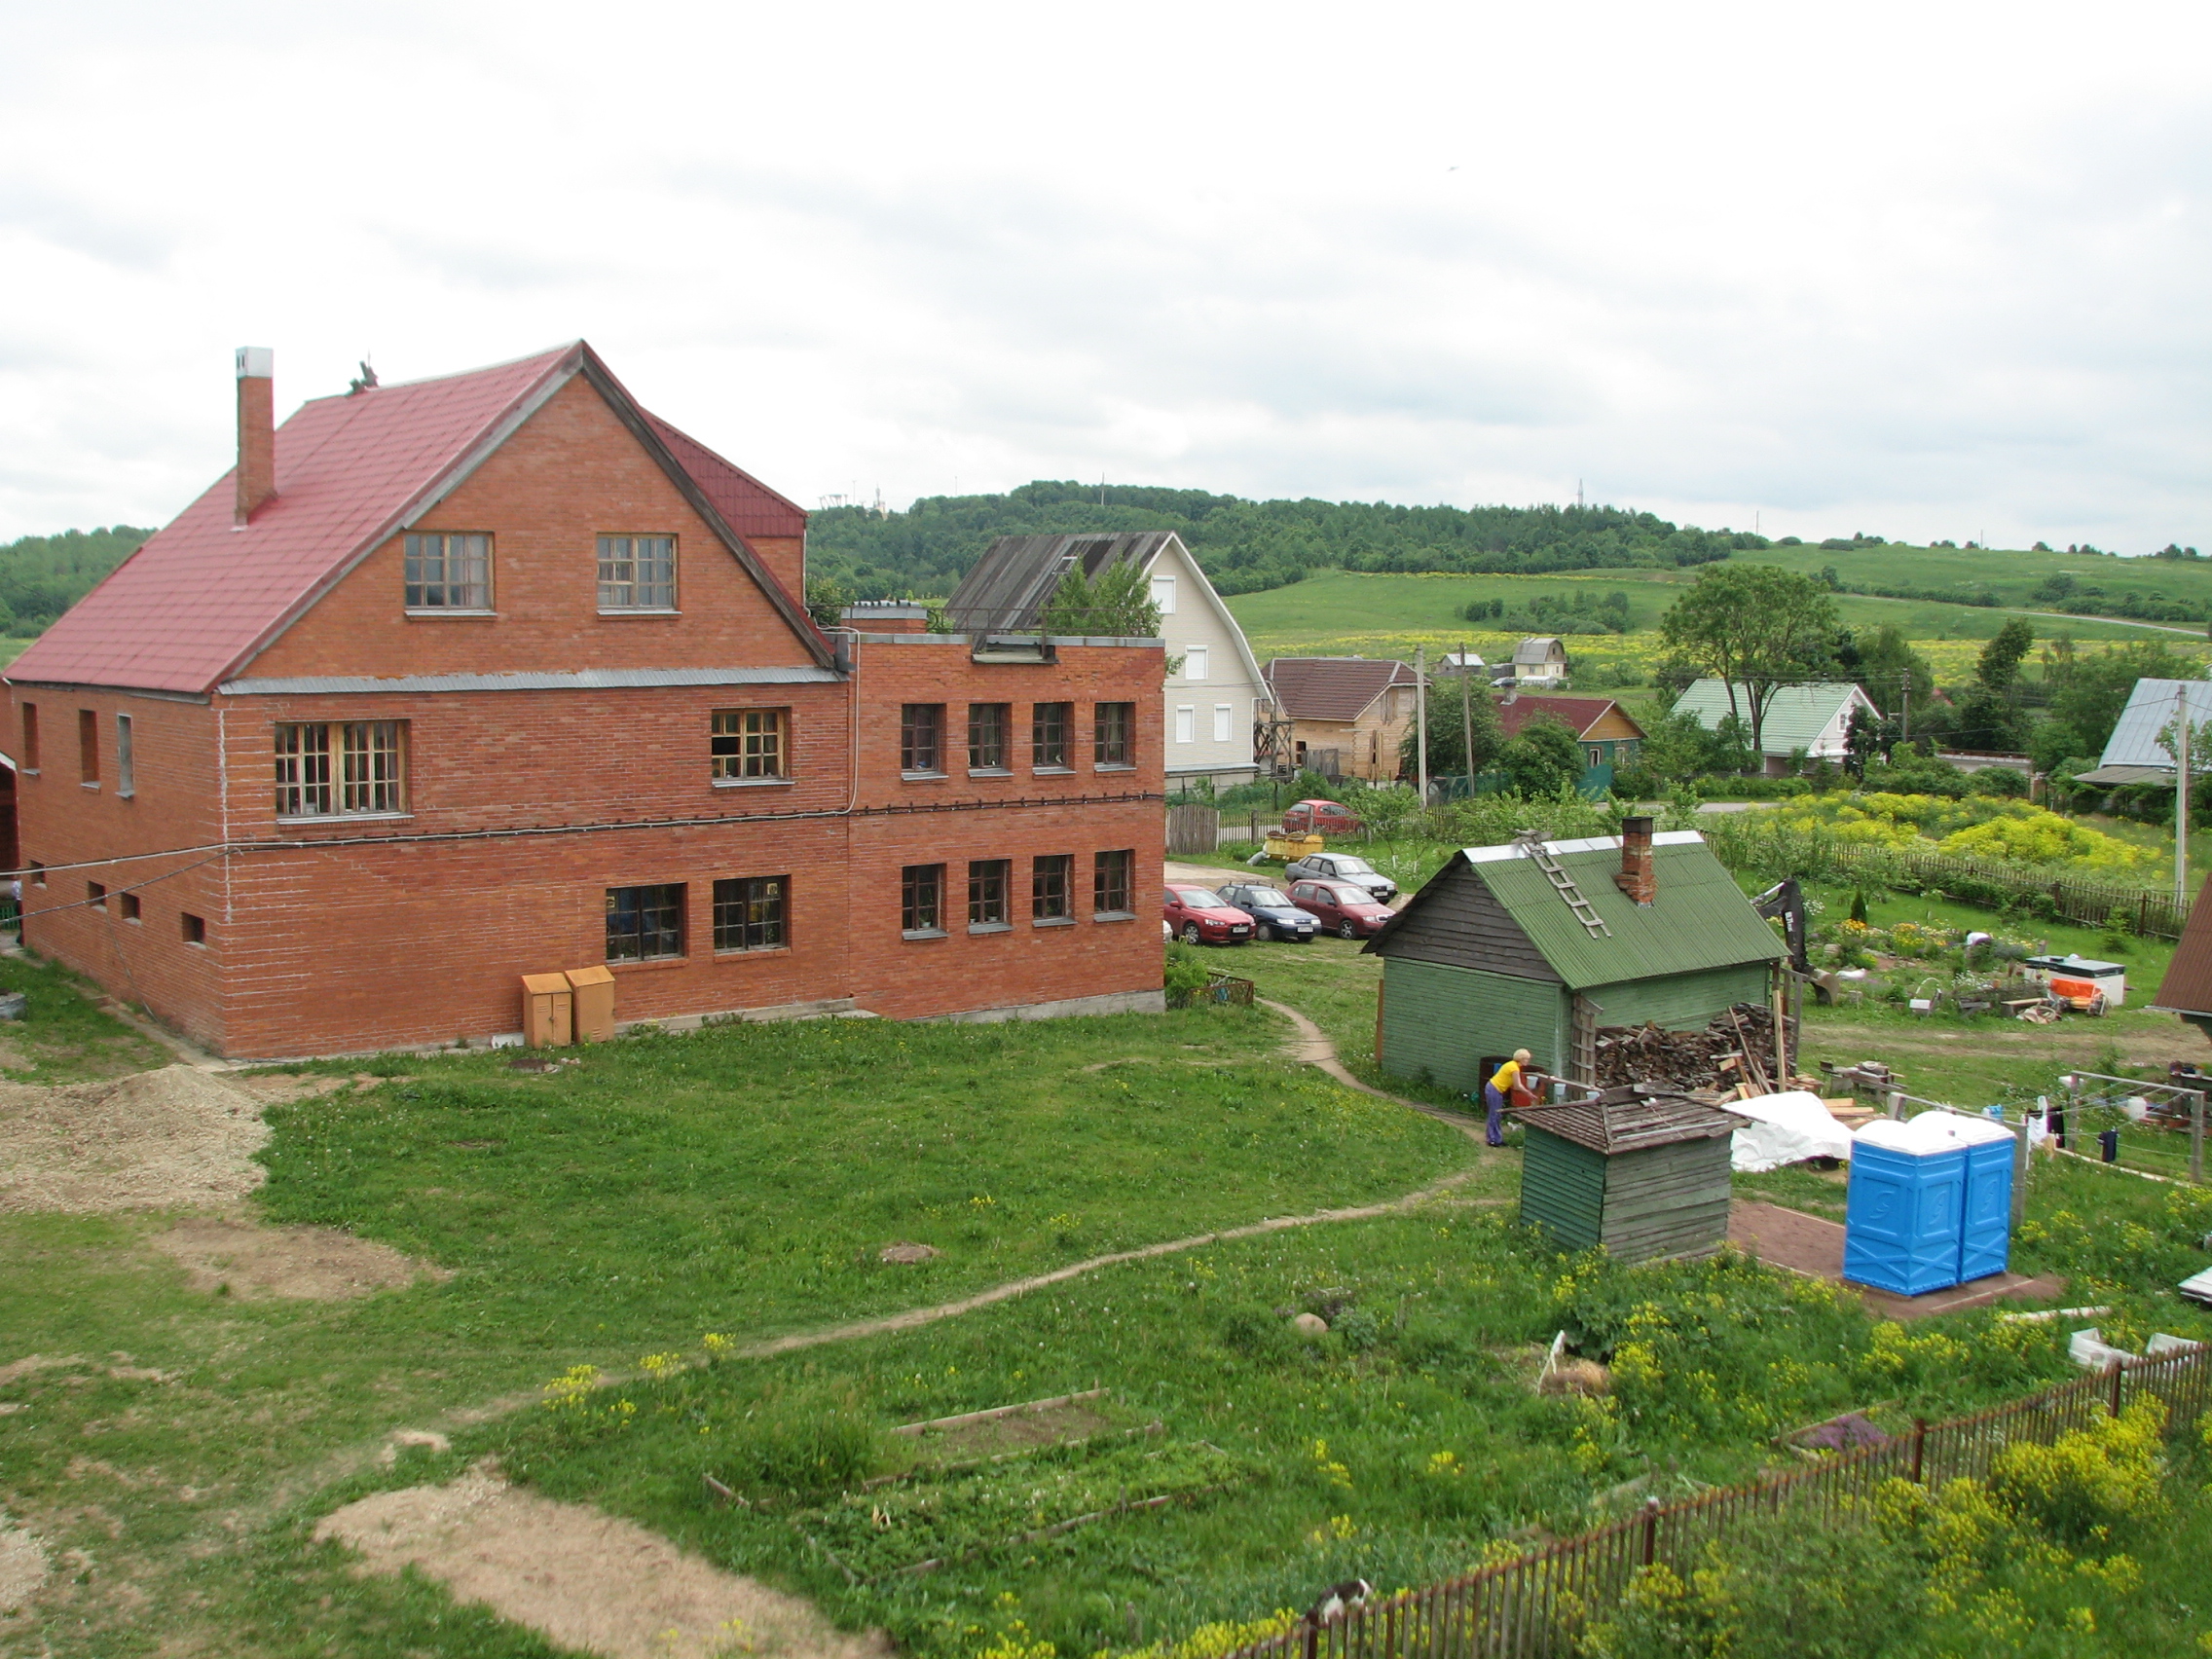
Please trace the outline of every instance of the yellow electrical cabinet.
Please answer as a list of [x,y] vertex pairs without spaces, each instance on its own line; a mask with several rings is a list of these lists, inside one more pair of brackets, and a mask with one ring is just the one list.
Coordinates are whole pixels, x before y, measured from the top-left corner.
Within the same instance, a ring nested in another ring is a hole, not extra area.
[[522,976],[525,1042],[532,1048],[567,1046],[572,1042],[572,992],[568,977],[559,973]]

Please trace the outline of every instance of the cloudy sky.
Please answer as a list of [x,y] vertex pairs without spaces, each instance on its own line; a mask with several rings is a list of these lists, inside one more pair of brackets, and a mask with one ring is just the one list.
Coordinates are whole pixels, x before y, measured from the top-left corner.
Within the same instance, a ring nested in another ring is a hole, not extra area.
[[231,348],[273,346],[280,409],[341,389],[364,353],[387,382],[436,375],[587,337],[645,402],[802,501],[999,489],[1041,476],[1416,502],[1605,500],[1781,534],[2212,547],[2211,10],[2201,5],[1216,5],[598,3],[0,2],[0,537],[118,521],[160,524],[229,464]]

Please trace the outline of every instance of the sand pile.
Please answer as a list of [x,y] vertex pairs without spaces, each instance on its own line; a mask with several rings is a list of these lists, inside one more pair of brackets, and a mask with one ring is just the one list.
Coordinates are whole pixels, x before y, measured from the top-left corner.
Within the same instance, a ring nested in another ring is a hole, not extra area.
[[381,1493],[339,1509],[316,1526],[316,1540],[336,1539],[363,1553],[365,1570],[396,1573],[409,1565],[444,1584],[457,1601],[480,1603],[566,1647],[618,1659],[705,1659],[712,1655],[768,1651],[792,1659],[892,1659],[883,1635],[840,1633],[808,1603],[705,1563],[632,1523],[515,1489],[481,1465],[449,1485]]
[[235,1201],[261,1184],[265,1173],[250,1158],[270,1137],[257,1099],[219,1078],[181,1064],[114,1081],[52,1087],[0,1083],[0,1211],[36,1210],[77,1212],[126,1209],[216,1206]]

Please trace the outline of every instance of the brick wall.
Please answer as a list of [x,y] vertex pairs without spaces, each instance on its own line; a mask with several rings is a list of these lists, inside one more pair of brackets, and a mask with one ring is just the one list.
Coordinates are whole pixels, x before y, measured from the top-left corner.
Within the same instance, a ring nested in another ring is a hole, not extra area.
[[[105,886],[146,881],[137,921],[80,903],[97,871],[57,872],[26,891],[25,940],[222,1053],[264,1057],[468,1041],[521,1029],[519,976],[603,961],[608,887],[683,884],[686,949],[676,960],[616,965],[618,1019],[666,1019],[845,999],[888,1017],[919,1017],[1158,991],[1161,962],[1155,916],[1162,843],[1159,649],[1068,645],[1053,663],[975,663],[965,645],[918,637],[858,643],[853,676],[824,684],[213,695],[206,703],[18,685],[11,700],[40,707],[42,766],[21,784],[22,856],[50,865],[162,851]],[[496,620],[404,617],[397,538],[365,559],[242,674],[250,680],[625,668],[800,668],[814,661],[751,580],[581,381],[565,389],[424,523],[496,535]],[[274,741],[279,723],[405,720],[409,798],[401,815],[308,823],[276,818]],[[680,536],[680,617],[605,619],[597,613],[595,535],[605,531]],[[708,746],[714,710],[749,706],[789,711],[791,783],[717,788]],[[711,918],[714,881],[752,875],[789,875],[789,943],[773,950],[717,952]],[[947,705],[947,776],[902,778],[898,744],[903,704]],[[964,759],[969,702],[1013,704],[1014,757],[1006,776],[969,776]],[[945,938],[903,937],[900,874],[917,863],[947,866]],[[971,934],[966,919],[967,864],[981,858],[1013,861],[1011,928]],[[1091,856],[1120,848],[1135,852],[1131,920],[1093,919]],[[1039,928],[1029,912],[1032,860],[1072,854],[1072,922]],[[1134,764],[1101,770],[1092,758],[1091,715],[1100,701],[1138,709]],[[1040,770],[1029,751],[1031,710],[1039,701],[1075,705],[1069,767]],[[136,795],[115,797],[112,734],[118,713],[134,719]],[[104,740],[100,788],[78,783],[77,713],[92,710]],[[184,913],[204,918],[204,944],[185,942]],[[796,543],[768,550],[798,577]]]

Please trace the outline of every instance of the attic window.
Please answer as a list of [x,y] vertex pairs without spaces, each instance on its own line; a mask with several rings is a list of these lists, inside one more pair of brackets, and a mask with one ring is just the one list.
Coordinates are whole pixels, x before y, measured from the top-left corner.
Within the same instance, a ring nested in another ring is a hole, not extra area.
[[669,535],[603,535],[598,538],[599,609],[603,612],[635,611],[670,611],[676,608],[676,538]]
[[492,607],[491,564],[492,536],[488,534],[408,534],[404,541],[404,605],[409,611],[489,611]]
[[1176,578],[1172,575],[1156,575],[1151,578],[1151,598],[1163,618],[1176,612]]

